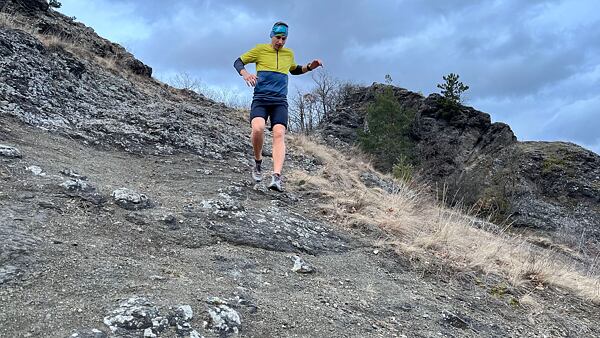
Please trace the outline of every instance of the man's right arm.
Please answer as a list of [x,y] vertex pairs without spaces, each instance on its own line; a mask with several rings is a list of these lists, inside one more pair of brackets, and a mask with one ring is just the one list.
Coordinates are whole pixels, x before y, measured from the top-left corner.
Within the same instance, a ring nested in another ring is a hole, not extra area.
[[257,79],[256,75],[250,73],[244,68],[244,64],[241,58],[241,57],[237,59],[236,59],[234,63],[234,67],[237,71],[243,78],[247,85],[253,87],[257,84]]
[[256,63],[259,57],[260,51],[259,44],[257,46],[245,53],[237,59],[234,63],[234,67],[243,78],[247,85],[254,87],[257,82],[257,76],[254,74],[252,74],[245,70],[244,65],[250,63]]
[[239,74],[243,76],[242,71],[245,71],[244,64],[239,56],[235,61],[234,64],[234,68],[236,69]]

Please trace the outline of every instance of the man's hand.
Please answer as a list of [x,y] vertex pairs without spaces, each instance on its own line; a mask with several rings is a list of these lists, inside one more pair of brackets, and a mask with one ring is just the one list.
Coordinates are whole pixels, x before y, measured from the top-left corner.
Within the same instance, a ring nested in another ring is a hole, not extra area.
[[310,67],[310,70],[314,70],[320,66],[323,66],[322,60],[316,59],[312,61],[307,65]]
[[248,86],[255,87],[257,82],[257,76],[254,74],[250,73],[244,69],[241,71],[241,75],[242,75],[244,80],[247,84]]

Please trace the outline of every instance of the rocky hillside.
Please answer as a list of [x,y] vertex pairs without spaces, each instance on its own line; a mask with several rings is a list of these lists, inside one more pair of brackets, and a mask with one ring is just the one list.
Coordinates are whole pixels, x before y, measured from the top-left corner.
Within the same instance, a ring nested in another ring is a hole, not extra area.
[[[489,115],[469,107],[463,106],[451,111],[443,104],[442,97],[436,94],[426,97],[402,88],[390,87],[401,105],[416,112],[410,136],[417,164],[417,169],[425,180],[439,187],[445,185],[450,189],[446,192],[446,199],[462,202],[469,206],[473,205],[501,221],[505,219],[515,227],[534,228],[574,246],[579,247],[586,242],[600,242],[600,156],[571,143],[559,142],[519,142],[508,125],[501,123],[492,123]],[[322,129],[322,133],[330,143],[356,144],[358,130],[363,130],[367,106],[374,102],[376,93],[381,93],[386,85],[374,85],[370,87],[351,89],[341,107],[334,112]]]
[[[353,168],[360,173],[333,171],[328,165],[356,165],[329,148],[321,156],[291,137],[286,194],[276,194],[249,180],[248,126],[244,115],[196,94],[171,88],[151,78],[149,69],[119,47],[99,37],[88,28],[52,11],[44,0],[2,0],[0,10],[0,337],[399,337],[598,337],[600,333],[596,320],[600,314],[594,279],[577,270],[550,278],[539,262],[550,265],[549,252],[519,244],[531,253],[510,259],[528,263],[511,275],[501,269],[510,263],[493,255],[499,269],[487,269],[478,261],[457,260],[445,240],[407,247],[407,228],[418,229],[417,237],[438,236],[441,232],[424,233],[426,224],[442,230],[438,218],[450,213],[422,200],[404,205],[397,185],[364,165]],[[335,199],[355,191],[391,200],[396,203]],[[494,241],[497,235],[465,226],[468,233]],[[468,244],[472,252],[477,252],[475,241]],[[341,188],[337,181],[353,186]],[[384,222],[375,209],[387,217]]]

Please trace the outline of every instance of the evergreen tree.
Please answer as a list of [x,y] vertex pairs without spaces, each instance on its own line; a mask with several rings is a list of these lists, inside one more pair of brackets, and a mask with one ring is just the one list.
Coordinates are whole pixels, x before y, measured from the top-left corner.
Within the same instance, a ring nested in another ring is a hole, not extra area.
[[444,83],[442,84],[437,84],[437,87],[441,89],[441,93],[449,103],[457,105],[463,102],[462,95],[465,91],[469,89],[469,86],[465,85],[459,81],[459,75],[457,74],[451,73],[443,77]]
[[368,153],[375,155],[379,165],[386,170],[392,170],[394,165],[400,163],[404,166],[410,166],[413,161],[413,146],[409,136],[411,125],[414,119],[414,111],[403,107],[394,96],[391,88],[386,88],[382,94],[377,94],[374,103],[368,107],[365,123],[365,130],[359,133],[359,143],[362,149]]

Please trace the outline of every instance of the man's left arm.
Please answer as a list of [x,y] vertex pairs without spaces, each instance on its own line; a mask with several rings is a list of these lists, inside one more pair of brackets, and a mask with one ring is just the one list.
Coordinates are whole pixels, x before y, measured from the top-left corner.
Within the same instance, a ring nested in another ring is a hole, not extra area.
[[300,66],[302,65],[293,65],[290,69],[290,74],[295,75],[300,75],[324,65],[320,59],[315,59],[306,65]]

